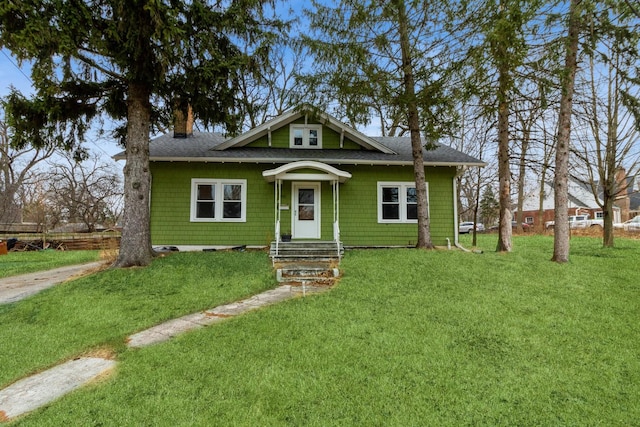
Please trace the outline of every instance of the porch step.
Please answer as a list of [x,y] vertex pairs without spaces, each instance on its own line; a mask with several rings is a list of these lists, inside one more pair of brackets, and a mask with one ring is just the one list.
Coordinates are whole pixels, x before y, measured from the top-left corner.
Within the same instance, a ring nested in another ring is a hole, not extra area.
[[272,242],[270,249],[270,255],[274,263],[279,262],[312,261],[339,261],[344,253],[344,248],[342,243],[338,244],[336,242],[318,241],[295,241],[293,242],[278,242],[276,254],[276,242]]
[[305,262],[298,261],[294,262],[280,262],[276,264],[276,277],[278,282],[283,283],[287,283],[293,285],[321,285],[330,286],[334,284],[336,279],[340,276],[340,271],[335,265],[335,261],[313,262]]

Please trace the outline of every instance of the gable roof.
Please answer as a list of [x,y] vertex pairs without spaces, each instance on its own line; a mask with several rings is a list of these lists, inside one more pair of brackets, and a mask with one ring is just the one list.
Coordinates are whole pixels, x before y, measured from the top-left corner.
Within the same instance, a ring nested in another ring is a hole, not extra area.
[[[325,113],[302,107],[302,109],[289,111],[234,138],[227,138],[218,133],[194,132],[186,138],[174,138],[170,132],[151,140],[149,148],[149,160],[153,162],[172,161],[199,162],[276,163],[287,163],[303,161],[323,162],[327,164],[398,165],[413,165],[413,159],[410,137],[375,137],[367,136]],[[312,149],[281,147],[247,146],[253,142],[268,135],[273,131],[286,126],[304,117],[315,124],[319,122],[360,147],[360,149]],[[486,163],[482,161],[443,144],[436,144],[436,148],[432,150],[422,149],[425,166],[484,167]],[[117,160],[126,160],[126,153],[122,152],[113,157]]]
[[319,121],[325,126],[348,138],[365,149],[379,151],[388,154],[393,154],[392,150],[385,146],[380,144],[370,137],[367,136],[327,114],[322,112],[314,112],[304,109],[298,110],[291,110],[252,129],[217,146],[215,150],[225,150],[229,148],[236,148],[244,146],[268,134],[273,131],[289,124],[301,118],[310,116]]
[[[599,202],[602,203],[601,200],[596,199],[588,185],[584,184],[573,178],[569,178],[568,183],[568,195],[569,207],[582,207],[592,209],[596,209],[600,208]],[[553,210],[555,207],[554,196],[554,188],[552,182],[544,182],[544,191],[543,210]],[[534,192],[526,195],[523,205],[523,211],[531,211],[539,209],[539,189]]]

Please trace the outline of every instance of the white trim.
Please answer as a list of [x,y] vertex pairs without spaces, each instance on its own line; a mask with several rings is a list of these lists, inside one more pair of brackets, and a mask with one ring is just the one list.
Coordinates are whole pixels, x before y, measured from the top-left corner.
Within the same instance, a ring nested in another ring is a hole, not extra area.
[[[190,214],[190,222],[246,222],[247,186],[247,179],[223,179],[201,178],[191,178],[191,185]],[[241,185],[241,214],[240,218],[223,218],[224,198],[224,185]],[[203,218],[197,217],[197,189],[200,184],[205,185],[213,185],[215,190],[214,195],[214,218]]]
[[[291,110],[271,120],[217,146],[213,150],[221,151],[233,147],[239,147],[244,146],[254,141],[267,134],[269,129],[273,131],[280,128],[301,118],[309,114],[303,109],[299,110]],[[318,111],[313,114],[321,124],[339,133],[344,131],[345,135],[355,143],[368,149],[379,151],[388,154],[398,154],[389,148],[323,112]]]
[[[383,223],[396,224],[401,223],[414,224],[418,222],[417,219],[407,219],[407,205],[406,190],[410,188],[415,188],[415,182],[389,182],[379,181],[377,184],[377,217],[378,223]],[[383,197],[382,190],[386,187],[394,187],[399,189],[398,195],[399,215],[399,219],[383,219]],[[425,182],[425,184],[427,195],[427,206],[429,209],[429,193],[428,182]]]
[[[310,180],[316,181],[321,180],[337,180],[342,183],[352,177],[350,173],[336,168],[327,164],[315,161],[299,161],[297,162],[291,162],[274,169],[263,171],[262,176],[269,182],[279,179],[280,180],[284,179]],[[314,174],[290,173],[299,169],[313,169],[326,173],[324,174]]]
[[[292,206],[291,213],[292,237],[298,239],[302,238],[317,239],[321,238],[321,210],[322,206],[321,201],[321,196],[322,186],[320,182],[292,182],[291,193],[291,198]],[[315,228],[313,236],[300,235],[300,231],[296,229],[297,220],[296,222],[298,203],[299,205],[297,190],[299,187],[314,188],[314,220]]]
[[458,199],[457,178],[457,174],[453,179],[453,200],[454,222],[454,243],[457,244],[459,243],[459,231],[458,204]]
[[[245,157],[241,158],[225,157],[150,157],[149,161],[160,162],[183,162],[206,163],[241,163],[271,164],[288,163],[296,159],[286,158]],[[413,161],[367,160],[348,159],[324,158],[318,158],[316,162],[328,163],[342,165],[367,165],[374,166],[378,165],[385,166],[413,166]],[[424,166],[439,166],[452,167],[465,166],[484,167],[488,164],[484,162],[431,162],[425,161]],[[125,160],[125,157],[114,156],[114,160]]]

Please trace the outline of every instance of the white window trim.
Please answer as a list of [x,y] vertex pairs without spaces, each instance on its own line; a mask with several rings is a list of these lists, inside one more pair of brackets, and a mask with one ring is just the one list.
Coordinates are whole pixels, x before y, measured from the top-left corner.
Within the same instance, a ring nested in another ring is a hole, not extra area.
[[[303,148],[306,149],[322,149],[322,125],[318,124],[317,125],[303,124],[291,124],[289,129],[290,139],[290,148],[299,149]],[[303,130],[303,141],[302,145],[294,145],[294,130],[301,129]],[[317,130],[318,145],[313,146],[309,145],[309,130]]]
[[[378,223],[407,223],[416,224],[418,219],[407,219],[406,216],[407,215],[406,210],[407,203],[406,198],[406,188],[415,188],[415,182],[377,182],[377,201]],[[382,204],[383,197],[382,196],[382,191],[383,187],[399,187],[400,189],[399,193],[400,215],[400,219],[397,220],[393,219],[383,219]],[[427,193],[427,208],[429,211],[429,191],[428,182],[425,182],[425,185]]]
[[[191,182],[190,222],[246,222],[246,202],[247,180],[239,179],[215,179],[193,178]],[[240,218],[223,218],[223,186],[226,184],[232,184],[241,185],[241,214]],[[199,218],[196,216],[197,212],[197,186],[202,184],[207,185],[215,185],[215,218]]]

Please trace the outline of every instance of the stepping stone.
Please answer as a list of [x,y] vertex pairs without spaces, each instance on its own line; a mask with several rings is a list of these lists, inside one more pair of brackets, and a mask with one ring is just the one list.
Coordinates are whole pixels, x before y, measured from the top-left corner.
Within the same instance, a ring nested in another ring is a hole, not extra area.
[[101,358],[89,357],[84,357],[64,363],[48,370],[21,380],[0,391],[0,421],[6,421],[36,409],[47,404],[80,387],[115,367],[116,361]]

